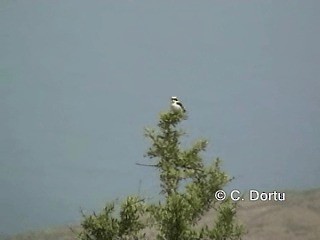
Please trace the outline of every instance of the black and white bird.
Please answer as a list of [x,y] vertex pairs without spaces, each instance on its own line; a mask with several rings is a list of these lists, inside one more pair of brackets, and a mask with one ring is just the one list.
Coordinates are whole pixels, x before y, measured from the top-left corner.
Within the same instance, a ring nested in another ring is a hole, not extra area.
[[182,113],[186,112],[186,111],[183,105],[178,99],[176,96],[172,96],[171,99],[171,110],[174,112],[184,112]]

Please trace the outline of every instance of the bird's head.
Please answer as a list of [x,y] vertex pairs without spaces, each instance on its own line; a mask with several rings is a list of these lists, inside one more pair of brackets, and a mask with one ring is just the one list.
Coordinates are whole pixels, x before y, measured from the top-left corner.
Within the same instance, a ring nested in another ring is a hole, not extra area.
[[177,97],[176,96],[172,96],[171,99],[172,104],[173,103],[179,101]]

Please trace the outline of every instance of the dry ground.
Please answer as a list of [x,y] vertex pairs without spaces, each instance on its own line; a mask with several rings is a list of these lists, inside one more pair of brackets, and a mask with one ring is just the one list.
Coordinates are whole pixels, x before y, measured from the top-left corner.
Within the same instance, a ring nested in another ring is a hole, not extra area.
[[320,240],[320,189],[316,190],[312,190],[301,192],[293,192],[287,191],[286,202],[268,202],[270,203],[262,202],[245,202],[239,207],[238,216],[247,227],[248,233],[244,238],[246,240],[263,240],[267,239],[292,240]]

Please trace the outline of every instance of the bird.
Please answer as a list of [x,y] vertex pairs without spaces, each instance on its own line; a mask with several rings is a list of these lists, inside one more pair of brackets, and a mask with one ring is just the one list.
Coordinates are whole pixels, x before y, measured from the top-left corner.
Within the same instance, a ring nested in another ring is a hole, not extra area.
[[181,102],[180,102],[176,96],[172,96],[171,99],[171,110],[174,112],[181,112],[185,113],[186,111],[186,110]]

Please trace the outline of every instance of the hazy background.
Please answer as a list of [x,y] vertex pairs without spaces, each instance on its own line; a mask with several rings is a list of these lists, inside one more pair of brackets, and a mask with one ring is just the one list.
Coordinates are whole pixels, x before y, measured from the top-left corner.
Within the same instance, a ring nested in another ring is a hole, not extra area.
[[46,1],[0,0],[0,233],[9,234],[26,230],[75,222],[81,219],[79,209],[98,210],[109,200],[138,192],[155,196],[159,192],[157,176],[155,169],[136,166],[136,162],[149,163],[142,157],[149,144],[143,137],[143,127],[155,124],[160,111],[168,109],[170,96],[178,95],[189,111],[189,120],[183,124],[190,134],[188,141],[201,136],[211,140],[206,156],[213,158],[218,156],[224,160],[223,168],[236,179],[229,188],[269,190],[300,189],[320,187],[320,46],[320,1],[211,1],[94,1],[64,0]]

